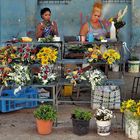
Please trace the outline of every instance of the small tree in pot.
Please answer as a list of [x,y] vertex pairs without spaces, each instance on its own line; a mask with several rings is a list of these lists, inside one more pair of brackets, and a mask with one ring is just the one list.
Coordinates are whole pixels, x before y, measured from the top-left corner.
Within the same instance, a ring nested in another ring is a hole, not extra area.
[[42,105],[38,107],[33,113],[34,113],[34,117],[36,118],[37,129],[39,134],[50,134],[52,132],[52,128],[53,122],[56,118],[57,114],[56,115],[56,110],[50,105]]
[[92,113],[90,111],[86,111],[79,109],[75,109],[73,114],[72,115],[73,130],[74,133],[78,135],[84,135],[88,133],[89,131],[89,124],[90,120],[92,117]]

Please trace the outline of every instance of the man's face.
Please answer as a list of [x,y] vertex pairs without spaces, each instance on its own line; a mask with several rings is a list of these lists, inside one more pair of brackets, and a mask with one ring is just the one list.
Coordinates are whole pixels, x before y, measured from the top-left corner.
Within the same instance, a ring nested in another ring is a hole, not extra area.
[[46,21],[50,21],[51,15],[52,14],[48,11],[46,11],[42,16],[42,18]]
[[97,23],[95,22],[99,22],[98,21],[101,16],[101,9],[100,9],[96,7],[95,7],[93,11],[91,16],[92,22]]

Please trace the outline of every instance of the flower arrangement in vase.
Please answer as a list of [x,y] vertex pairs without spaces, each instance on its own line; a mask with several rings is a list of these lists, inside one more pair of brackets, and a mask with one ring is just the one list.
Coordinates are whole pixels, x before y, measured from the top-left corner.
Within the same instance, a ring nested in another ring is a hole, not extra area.
[[113,20],[115,24],[114,23],[116,30],[117,30],[123,27],[123,26],[127,23],[123,21],[123,18],[127,12],[128,7],[127,5],[124,9],[120,10],[119,11],[115,17],[111,17],[109,20],[110,24]]
[[58,57],[58,55],[57,57],[58,53],[57,49],[49,47],[45,47],[41,48],[37,54],[37,59],[40,60],[42,65],[46,65],[55,63]]
[[95,119],[96,119],[97,129],[97,133],[102,136],[106,136],[110,135],[111,121],[111,120],[113,116],[113,112],[111,110],[107,109],[104,107],[97,109],[94,115]]
[[72,71],[71,69],[67,69],[66,72],[66,76],[65,74],[66,79],[70,79],[70,81],[73,85],[74,84],[75,87],[77,83],[82,81],[85,80],[86,80],[86,76],[84,70],[83,72],[82,68],[78,67],[78,68]]
[[102,54],[98,46],[96,46],[92,48],[88,48],[87,52],[86,53],[86,58],[87,58],[89,63],[93,62],[97,62],[102,61]]
[[104,52],[103,55],[103,59],[107,64],[111,65],[115,63],[118,63],[116,62],[120,60],[120,53],[113,49],[106,49],[108,50]]
[[29,62],[29,64],[34,62],[36,59],[36,55],[35,55],[37,51],[37,49],[32,46],[34,45],[24,44],[20,46],[17,50],[18,59],[16,61],[24,64],[28,64]]
[[5,85],[9,85],[7,83],[7,81],[11,82],[16,85],[23,86],[24,86],[30,83],[31,79],[30,75],[30,71],[28,66],[23,66],[19,64],[15,64],[11,67],[11,71],[10,69],[9,73],[7,73],[5,84]]
[[89,81],[91,84],[92,90],[94,90],[97,85],[101,85],[102,83],[106,78],[105,74],[99,70],[97,69],[92,70],[86,71],[86,75],[89,80]]
[[17,53],[16,55],[17,47],[13,46],[4,46],[6,47],[2,47],[0,50],[0,64],[3,65],[7,65],[11,63],[12,63],[12,62],[16,57],[17,59]]
[[128,138],[135,139],[139,139],[140,137],[140,100],[137,102],[131,99],[130,100],[124,101],[122,102],[120,111],[124,113],[125,119],[125,132],[128,137]]
[[40,69],[36,77],[35,75],[36,80],[37,79],[44,85],[48,84],[50,82],[54,81],[56,79],[57,75],[58,74],[54,73],[50,67],[50,65],[46,66],[48,65],[41,65]]

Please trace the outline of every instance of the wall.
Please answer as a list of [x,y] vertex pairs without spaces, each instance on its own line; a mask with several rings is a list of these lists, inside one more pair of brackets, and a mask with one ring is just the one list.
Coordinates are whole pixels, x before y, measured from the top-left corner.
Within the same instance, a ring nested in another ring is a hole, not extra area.
[[[59,31],[61,37],[64,35],[78,35],[80,28],[80,14],[82,11],[83,15],[83,22],[87,21],[86,20],[86,16],[90,17],[90,14],[92,6],[94,2],[94,0],[71,0],[68,5],[62,5],[42,4],[38,5],[36,0],[0,0],[0,32],[0,41],[4,41],[8,39],[11,39],[12,36],[16,36],[17,33],[19,33],[19,36],[25,36],[27,31],[35,31],[35,27],[37,24],[41,19],[39,13],[40,13],[40,9],[47,6],[48,7],[52,10],[52,19],[56,21],[58,23]],[[131,19],[131,5],[127,5],[129,6],[127,15],[125,16],[125,20],[127,24],[120,32],[120,38],[124,41],[126,41],[130,46],[131,42],[131,37],[133,41],[132,45],[136,44],[136,42],[140,42],[138,36],[140,32],[140,1],[138,0],[132,0],[132,15],[133,19]],[[107,18],[108,18],[115,15],[119,10],[120,9],[124,8],[126,4],[118,3],[114,4],[112,2],[109,6],[105,4],[103,13],[107,13],[103,16]],[[131,26],[131,21],[133,21],[132,24]]]
[[140,0],[132,0],[132,26],[133,24],[132,29],[132,35],[131,33],[132,39],[132,45],[133,47],[138,46],[140,49]]
[[35,13],[37,8],[35,7],[37,4],[37,0],[1,0],[1,6],[0,4],[1,14],[1,18],[0,22],[1,26],[1,41],[3,42],[14,37],[18,35],[19,36],[26,36],[27,29],[34,28],[35,26],[35,20],[34,22],[35,17]]

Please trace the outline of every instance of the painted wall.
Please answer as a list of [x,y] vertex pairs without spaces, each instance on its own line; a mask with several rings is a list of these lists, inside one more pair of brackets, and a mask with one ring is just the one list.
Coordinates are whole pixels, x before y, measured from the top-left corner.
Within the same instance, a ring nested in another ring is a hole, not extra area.
[[137,46],[140,47],[140,0],[133,0],[132,7],[132,26],[133,24],[132,29],[132,35],[131,33],[132,39],[132,44],[133,46]]
[[[16,36],[18,32],[20,37],[21,36],[25,36],[28,31],[35,31],[35,27],[37,24],[41,19],[39,13],[40,15],[40,9],[45,7],[49,7],[52,11],[52,19],[56,21],[58,24],[60,36],[63,37],[63,35],[77,35],[79,34],[80,26],[80,14],[82,11],[83,15],[83,22],[85,22],[88,16],[89,18],[90,16],[92,6],[94,2],[94,0],[71,0],[68,5],[60,5],[46,4],[42,4],[38,5],[37,0],[0,0],[0,41],[4,41],[11,38],[12,36]],[[120,32],[120,38],[124,41],[125,41],[129,44],[131,44],[131,37],[134,39],[132,40],[140,40],[136,38],[140,38],[138,36],[140,32],[140,19],[136,16],[140,17],[140,14],[138,14],[140,7],[140,1],[138,0],[132,0],[132,6],[128,4],[128,6],[129,6],[127,15],[125,16],[125,20],[127,24]],[[114,4],[112,3],[109,5],[105,4],[104,7],[104,18],[108,18],[115,15],[119,10],[120,9],[124,8],[126,4],[122,3],[118,3]],[[136,39],[133,38],[134,34]],[[135,42],[140,42],[140,41],[132,41]],[[133,24],[131,25],[131,20],[132,22]],[[131,10],[131,6],[132,8],[132,13]],[[133,16],[132,21],[131,19]]]

